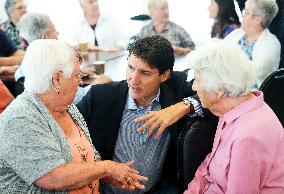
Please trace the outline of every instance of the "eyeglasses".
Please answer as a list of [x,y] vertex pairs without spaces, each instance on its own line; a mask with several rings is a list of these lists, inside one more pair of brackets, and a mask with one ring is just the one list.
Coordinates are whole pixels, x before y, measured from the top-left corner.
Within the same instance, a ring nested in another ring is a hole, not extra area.
[[259,15],[244,9],[242,11],[242,16],[250,15],[253,16],[259,16]]
[[21,10],[26,9],[26,5],[21,5],[19,6],[14,8],[17,10]]

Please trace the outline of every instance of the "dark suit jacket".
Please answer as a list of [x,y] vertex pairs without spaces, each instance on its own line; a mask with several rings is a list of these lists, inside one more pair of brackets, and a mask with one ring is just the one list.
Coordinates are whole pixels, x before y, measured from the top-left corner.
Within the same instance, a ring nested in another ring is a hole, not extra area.
[[[122,117],[128,94],[128,86],[126,81],[121,81],[108,84],[104,84],[92,86],[92,87],[85,97],[77,105],[80,112],[81,112],[87,123],[90,133],[94,145],[101,155],[103,160],[108,159],[112,159],[115,146]],[[191,90],[192,82],[190,83],[186,82],[187,75],[182,72],[173,72],[170,79],[160,85],[160,102],[162,109],[181,101],[185,97],[191,96],[195,93]],[[170,165],[170,167],[166,168],[167,172],[164,176],[170,179],[175,180],[177,176],[176,171],[176,159],[177,161],[176,152],[176,148],[179,132],[185,124],[185,119],[181,119],[180,121],[168,128],[171,134],[172,140],[164,163],[164,167]],[[170,172],[172,168],[174,172]]]

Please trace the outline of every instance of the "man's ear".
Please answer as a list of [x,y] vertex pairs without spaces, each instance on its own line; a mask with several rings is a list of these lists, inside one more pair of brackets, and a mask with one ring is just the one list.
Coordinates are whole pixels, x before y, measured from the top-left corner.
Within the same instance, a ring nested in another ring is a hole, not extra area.
[[165,71],[165,72],[161,74],[162,78],[161,82],[164,82],[168,80],[170,76],[170,72],[171,74],[170,70],[169,70]]

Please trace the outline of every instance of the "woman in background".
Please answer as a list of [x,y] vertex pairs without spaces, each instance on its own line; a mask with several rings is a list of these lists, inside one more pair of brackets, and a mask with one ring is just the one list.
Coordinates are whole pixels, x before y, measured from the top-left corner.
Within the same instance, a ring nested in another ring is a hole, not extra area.
[[211,38],[218,38],[222,39],[235,29],[239,27],[240,26],[240,22],[237,14],[235,9],[234,0],[211,0],[211,4],[208,8],[209,12],[209,17],[213,19],[215,21],[214,22],[211,33]]

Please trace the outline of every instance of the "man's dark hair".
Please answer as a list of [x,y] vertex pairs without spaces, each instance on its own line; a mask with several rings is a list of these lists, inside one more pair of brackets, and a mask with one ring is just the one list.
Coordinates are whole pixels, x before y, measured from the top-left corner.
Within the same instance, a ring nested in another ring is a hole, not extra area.
[[143,38],[138,38],[134,39],[134,42],[130,43],[128,47],[129,55],[130,56],[131,54],[145,62],[148,63],[151,68],[157,68],[159,72],[160,75],[169,69],[172,73],[175,58],[174,57],[174,52],[170,42],[166,39],[161,36],[157,35],[154,36],[151,36]]

